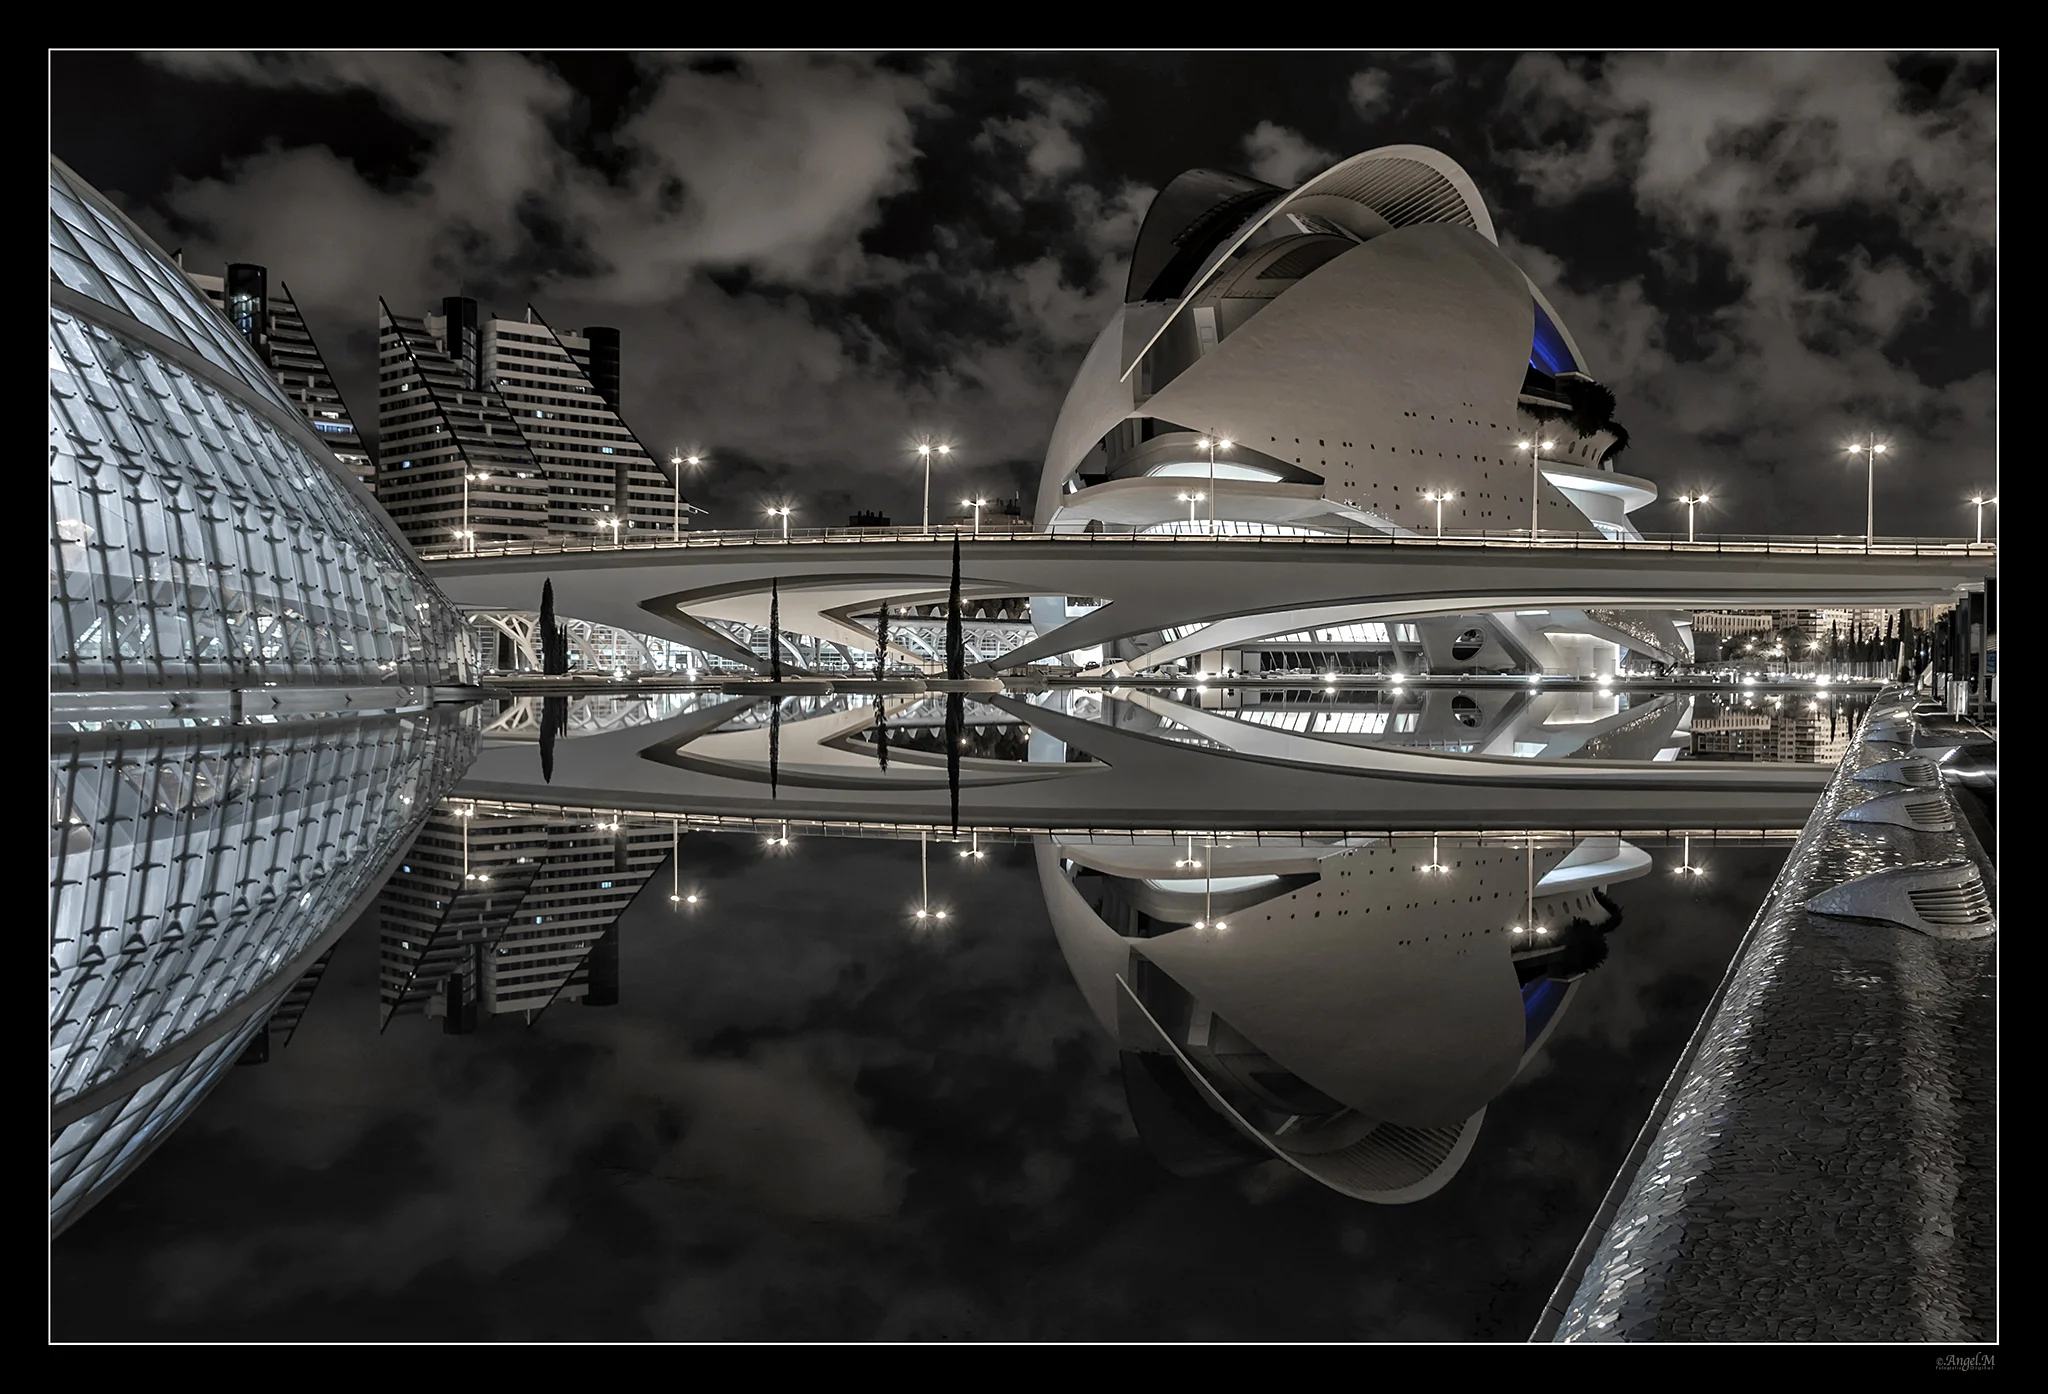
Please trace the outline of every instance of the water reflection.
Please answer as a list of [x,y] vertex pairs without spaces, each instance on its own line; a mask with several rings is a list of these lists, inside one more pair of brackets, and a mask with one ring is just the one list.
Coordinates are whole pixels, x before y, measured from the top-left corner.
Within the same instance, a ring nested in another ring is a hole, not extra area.
[[[1657,762],[1700,760],[1833,765],[1871,699],[1866,692],[1806,687],[1791,692],[1553,683],[1540,690],[1521,684],[1461,688],[1410,683],[1364,688],[1328,684],[1250,689],[1171,685],[1021,689],[1023,707],[1013,709],[967,695],[958,735],[946,736],[946,695],[835,691],[767,699],[732,710],[717,727],[692,739],[813,721],[831,733],[817,738],[848,752],[867,752],[882,769],[891,753],[960,751],[970,761],[1021,764],[1089,760],[1084,738],[1066,739],[1032,718],[1034,711],[1050,712],[1106,728],[1222,750],[1287,750],[1308,761],[1343,759],[1328,747],[1365,747],[1530,760]],[[571,740],[661,723],[747,691],[742,682],[711,691],[661,691],[586,682],[561,698],[506,698],[486,733],[504,739],[533,739],[539,728],[539,703],[562,702],[561,737]],[[809,741],[812,733],[791,731],[792,740]]]
[[[1624,912],[1616,888],[1652,874],[1654,858],[1683,890],[1701,886],[1717,840],[1468,832],[1423,837],[1043,834],[1031,838],[1039,896],[1073,984],[1117,1058],[1132,1125],[1157,1162],[1175,1175],[1198,1176],[1277,1159],[1344,1197],[1382,1204],[1423,1200],[1447,1184],[1470,1152],[1489,1104],[1526,1072],[1573,1002],[1583,978],[1603,965]],[[704,884],[682,855],[693,828],[741,825],[595,809],[520,808],[451,798],[438,805],[379,903],[381,1028],[400,1015],[424,1015],[459,1035],[507,1015],[533,1025],[557,1001],[614,1006],[633,983],[621,982],[619,934],[629,905],[662,896],[675,915],[711,914]],[[916,876],[904,885],[907,922],[921,933],[948,928],[953,910],[932,892],[933,833],[919,830]],[[976,870],[1000,832],[941,836],[938,859]],[[787,821],[758,825],[769,856],[802,855]],[[1789,832],[1736,839],[1742,846],[1789,844]],[[862,836],[873,829],[798,827],[797,833]]]
[[1526,1067],[1570,1003],[1579,979],[1606,959],[1606,936],[1621,920],[1608,888],[1648,873],[1650,856],[1618,838],[1544,842],[1443,836],[1427,839],[1347,839],[1280,848],[1219,837],[1187,842],[1044,838],[1038,845],[1039,878],[1062,951],[1101,1028],[1117,1043],[1132,1120],[1154,1157],[1176,1174],[1197,1175],[1277,1157],[1339,1194],[1382,1204],[1421,1200],[1444,1186],[1470,1152],[1488,1104]]

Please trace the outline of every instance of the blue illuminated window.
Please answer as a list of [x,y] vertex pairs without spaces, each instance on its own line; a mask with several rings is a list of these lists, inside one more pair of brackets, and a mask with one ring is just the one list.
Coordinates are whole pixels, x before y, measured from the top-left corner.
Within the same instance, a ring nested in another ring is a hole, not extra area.
[[1534,304],[1534,332],[1530,360],[1531,366],[1552,376],[1579,371],[1560,331],[1540,304]]

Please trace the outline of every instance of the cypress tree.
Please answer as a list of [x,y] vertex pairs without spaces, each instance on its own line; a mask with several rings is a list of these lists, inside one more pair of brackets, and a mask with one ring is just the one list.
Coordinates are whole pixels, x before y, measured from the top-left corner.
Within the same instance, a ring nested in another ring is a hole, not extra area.
[[771,578],[771,610],[769,620],[770,633],[768,642],[771,680],[779,683],[782,678],[780,651],[779,598],[779,578]]
[[568,650],[566,625],[558,620],[555,614],[552,583],[549,579],[544,581],[538,625],[542,671],[546,675],[560,675],[568,672]]
[[944,728],[947,756],[947,769],[952,829],[956,837],[959,826],[959,811],[961,760],[960,754],[964,738],[964,695],[958,692],[948,693]]
[[948,605],[947,638],[947,677],[952,680],[964,679],[965,648],[961,612],[961,553],[960,536],[956,530],[953,543],[952,569]]

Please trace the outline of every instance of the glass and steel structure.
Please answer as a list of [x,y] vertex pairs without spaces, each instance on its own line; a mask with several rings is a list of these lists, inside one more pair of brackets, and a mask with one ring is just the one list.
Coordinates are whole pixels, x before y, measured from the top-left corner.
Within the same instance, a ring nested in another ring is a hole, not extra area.
[[476,640],[459,613],[426,576],[403,540],[231,326],[133,224],[54,159],[50,185],[50,571],[51,621],[50,1066],[52,1227],[73,1221],[189,1113],[304,973],[363,912],[429,810],[476,752],[478,720],[466,703]]

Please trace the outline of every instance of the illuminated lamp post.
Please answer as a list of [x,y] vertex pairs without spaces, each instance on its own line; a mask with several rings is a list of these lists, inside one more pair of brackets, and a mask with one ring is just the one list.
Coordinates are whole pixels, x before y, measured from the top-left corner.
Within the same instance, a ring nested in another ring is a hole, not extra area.
[[1538,517],[1540,479],[1539,468],[1542,451],[1554,449],[1556,442],[1547,440],[1539,443],[1525,440],[1517,443],[1517,451],[1529,451],[1531,462],[1531,532],[1532,543],[1538,540],[1540,535]]
[[463,478],[463,530],[461,534],[467,541],[467,550],[473,553],[475,549],[475,536],[470,523],[470,483],[486,481],[490,478],[489,472],[479,471],[471,472],[465,471]]
[[[1205,436],[1201,437],[1199,443],[1207,452],[1209,472],[1209,482],[1207,494],[1209,502],[1209,530],[1212,540],[1218,536],[1214,502],[1216,490],[1215,455],[1218,450],[1228,451],[1234,443],[1228,439]],[[1197,493],[1196,499],[1204,497]],[[1191,513],[1191,529],[1193,521]]]
[[1995,496],[1973,496],[1968,500],[1976,509],[1976,531],[1975,542],[1980,545],[1983,543],[1983,519],[1984,509],[1987,505],[1994,506],[1999,502]]
[[1675,502],[1684,503],[1688,509],[1688,543],[1696,543],[1695,520],[1696,507],[1710,502],[1709,496],[1699,493],[1680,495]]
[[1874,545],[1874,463],[1876,455],[1886,453],[1888,445],[1875,441],[1874,437],[1861,444],[1852,444],[1845,447],[1845,452],[1852,455],[1859,453],[1865,454],[1867,469],[1866,514],[1866,552]]
[[931,527],[929,506],[931,475],[931,457],[935,449],[940,456],[950,455],[950,444],[942,444],[935,447],[929,444],[921,444],[917,448],[924,465],[923,529],[928,533]]
[[1443,535],[1443,504],[1454,495],[1448,491],[1425,491],[1422,496],[1427,501],[1433,502],[1436,507],[1436,536],[1440,539]]

